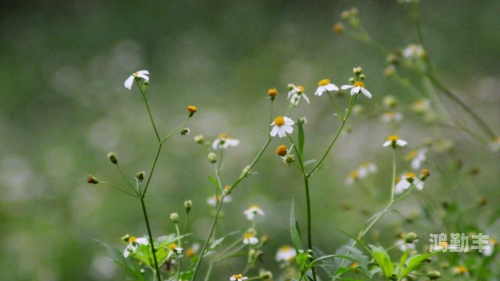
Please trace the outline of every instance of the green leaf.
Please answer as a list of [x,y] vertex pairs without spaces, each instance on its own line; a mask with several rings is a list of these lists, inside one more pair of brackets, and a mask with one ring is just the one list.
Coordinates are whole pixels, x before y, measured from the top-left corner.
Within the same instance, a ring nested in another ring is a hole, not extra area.
[[412,256],[406,262],[406,268],[402,270],[402,274],[398,277],[403,278],[405,277],[413,271],[419,269],[425,265],[424,261],[433,256],[439,254],[443,250],[438,250],[440,251],[435,251],[431,253]]
[[310,159],[312,160],[308,160],[303,163],[303,165],[304,167],[312,163],[318,161],[315,159]]
[[224,239],[225,239],[230,236],[236,234],[240,232],[241,231],[236,231],[231,233],[230,233],[224,236],[223,237],[216,240],[211,244],[210,249],[214,249],[224,241]]
[[305,272],[307,269],[308,257],[307,253],[303,252],[296,256],[296,261],[299,268],[302,272]]
[[303,125],[299,118],[296,123],[298,127],[298,153],[300,157],[302,157],[305,140]]
[[208,176],[209,180],[218,188],[220,188],[220,187],[217,180],[211,176]]
[[368,269],[369,261],[368,257],[364,255],[361,251],[353,247],[346,246],[346,247],[349,251],[349,255],[353,257],[365,274],[366,274],[370,277],[372,277],[370,270]]
[[116,249],[101,241],[94,239],[97,242],[104,246],[107,250],[114,262],[122,267],[129,272],[135,275],[138,280],[144,281],[145,277],[141,270],[140,266],[134,261],[132,257],[125,258],[120,250]]
[[292,199],[292,205],[290,219],[290,227],[293,245],[297,253],[298,254],[303,251],[302,238],[300,228],[298,222],[295,218],[294,211],[294,202]]
[[360,245],[368,251],[366,252],[370,252],[371,253],[369,249],[361,240],[354,236],[349,234],[349,233],[343,231],[339,229],[335,229],[343,233],[352,239],[346,246],[351,247],[355,246],[354,245],[353,240],[358,244]]
[[401,257],[400,262],[400,268],[404,268],[403,267],[405,264],[408,258],[409,252],[409,250],[406,250]]
[[394,271],[394,266],[389,256],[385,250],[384,248],[371,245],[368,245],[371,247],[372,251],[372,255],[373,257],[379,265],[383,272],[386,278],[390,278]]
[[[323,264],[319,266],[330,276],[333,275],[335,272],[336,266],[335,261],[333,257],[326,257],[326,256],[319,248],[315,247],[313,247],[313,250],[315,254],[315,256],[319,256],[319,258],[322,263]],[[321,258],[324,257],[326,258]]]

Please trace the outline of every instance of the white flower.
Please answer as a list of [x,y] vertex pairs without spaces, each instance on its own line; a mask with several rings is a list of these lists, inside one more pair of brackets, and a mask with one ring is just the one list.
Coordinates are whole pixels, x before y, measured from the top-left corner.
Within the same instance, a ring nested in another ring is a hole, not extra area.
[[391,121],[398,122],[403,118],[401,117],[403,117],[401,113],[391,111],[384,113],[384,115],[382,117],[382,121],[386,123],[393,122]]
[[352,170],[354,171],[351,171],[348,177],[345,182],[347,185],[351,185],[356,181],[359,179],[359,174],[357,170]]
[[281,262],[291,262],[296,257],[296,253],[295,249],[287,245],[283,246],[278,250],[278,251],[276,255],[276,261]]
[[200,244],[198,243],[194,243],[191,247],[186,250],[186,255],[187,257],[191,257],[195,256],[196,252],[200,249]]
[[394,135],[390,136],[389,136],[387,141],[385,143],[384,141],[383,147],[389,146],[390,145],[394,147],[397,146],[404,146],[408,143],[406,141],[402,140],[400,140],[398,136]]
[[271,126],[274,126],[270,133],[272,137],[276,136],[277,133],[280,138],[286,136],[286,133],[290,134],[293,132],[293,128],[294,122],[293,120],[287,117],[277,116]]
[[301,86],[296,86],[292,84],[289,84],[288,87],[289,91],[288,94],[288,98],[293,105],[297,105],[301,97],[303,96],[305,100],[309,103],[310,103],[309,99],[307,97],[304,92],[304,88]]
[[230,280],[233,281],[242,281],[247,279],[249,278],[245,276],[244,278],[241,274],[236,274],[238,275],[234,275],[230,277]]
[[[424,186],[424,181],[420,180],[417,179],[415,174],[410,172],[403,175],[400,180],[395,187],[395,193],[397,194],[402,192],[406,189],[407,189],[412,185],[410,184],[414,184],[417,189],[422,190]],[[418,182],[414,181],[418,180]]]
[[372,173],[376,173],[377,169],[376,165],[375,164],[366,162],[366,163],[361,164],[361,165],[358,170],[358,176],[361,180],[361,178],[364,178],[369,175],[368,174]]
[[137,249],[140,245],[148,245],[149,241],[147,238],[136,238],[132,236],[133,237],[128,238],[129,245],[128,245],[124,251],[124,257],[127,258],[131,253],[135,253]]
[[337,91],[339,90],[337,86],[333,84],[331,84],[329,79],[324,79],[318,82],[318,87],[315,93],[315,95],[320,96],[322,95],[324,91]]
[[411,161],[411,165],[413,169],[419,169],[421,165],[421,161],[422,162],[426,160],[425,152],[426,154],[427,150],[426,148],[420,148],[422,149],[412,151],[406,156],[407,161]]
[[406,47],[403,51],[403,57],[407,58],[408,59],[419,59],[424,57],[425,56],[425,52],[422,47],[421,45],[411,44],[410,45]]
[[404,239],[400,239],[396,241],[396,245],[399,245],[399,249],[402,251],[404,251],[409,250],[407,249],[413,250],[415,249],[415,245],[412,243],[406,243]]
[[255,232],[253,231],[248,231],[244,236],[243,243],[246,245],[250,244],[251,245],[257,244],[259,240],[255,236]]
[[248,221],[249,220],[253,220],[256,214],[262,215],[262,216],[266,214],[256,205],[253,205],[243,213],[247,216]]
[[[217,201],[221,202],[220,201],[222,197],[221,195],[218,195],[218,199],[215,195],[207,199],[207,203],[210,205],[215,207],[217,205]],[[230,202],[232,201],[232,197],[230,195],[226,195],[228,196],[225,196],[224,202]]]
[[491,237],[488,241],[488,247],[484,247],[482,251],[482,254],[485,256],[492,256],[492,255],[494,251],[495,246],[498,245],[498,241],[492,238]]
[[124,86],[130,90],[135,79],[137,78],[141,78],[145,80],[145,81],[149,81],[149,76],[148,78],[149,72],[146,70],[142,70],[134,73],[124,82]]
[[361,92],[366,96],[369,98],[373,97],[372,96],[371,93],[367,90],[365,89],[364,84],[364,83],[360,81],[357,81],[353,84],[355,85],[343,85],[341,88],[342,90],[351,89],[350,94],[352,95],[359,94],[359,92]]
[[182,250],[184,250],[176,244],[174,243],[172,243],[168,245],[168,249],[170,250],[167,256],[167,260],[168,259],[172,256],[174,256],[182,254]]
[[238,145],[239,144],[239,140],[229,138],[227,134],[220,134],[218,138],[213,142],[212,147],[214,150],[219,149],[226,149],[230,146],[234,147]]

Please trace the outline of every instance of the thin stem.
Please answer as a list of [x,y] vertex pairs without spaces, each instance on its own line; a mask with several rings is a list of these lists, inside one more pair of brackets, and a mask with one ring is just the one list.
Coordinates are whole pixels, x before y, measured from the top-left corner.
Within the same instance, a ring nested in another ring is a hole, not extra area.
[[175,134],[179,133],[179,131],[177,131],[180,127],[184,126],[191,117],[187,117],[189,118],[187,119],[182,123],[174,129],[165,137],[161,140],[161,143],[163,143],[170,137]]
[[197,274],[202,260],[203,260],[204,254],[212,235],[215,228],[222,205],[226,195],[223,193],[219,204],[217,207],[216,213],[208,236],[205,242],[201,251],[200,256],[196,264],[193,275],[191,279],[191,281],[195,280]]
[[[275,100],[271,99],[271,108],[270,119],[269,124],[272,124],[273,122],[273,115],[274,101]],[[272,129],[272,127],[269,127],[269,135]]]
[[[311,251],[313,249],[312,240],[312,224],[311,205],[310,194],[308,178],[307,176],[304,176],[304,181],[306,193],[307,212],[308,228],[308,247]],[[313,280],[317,280],[316,277],[315,267],[312,267],[313,279]]]
[[[185,251],[184,250],[181,240],[180,232],[177,221],[175,224],[176,231],[178,238],[178,246],[182,248],[183,250],[181,251]],[[179,278],[182,266],[182,259],[179,259],[179,267],[178,265],[177,274]],[[184,239],[183,240],[184,242]]]
[[161,142],[161,140],[155,125],[150,108],[148,102],[147,98],[146,97],[146,93],[141,86],[139,82],[139,81],[136,80],[138,86],[144,99],[147,109],[150,119],[151,122],[155,132],[158,142]]
[[214,263],[212,262],[210,262],[209,267],[207,270],[206,274],[204,275],[206,275],[204,281],[208,281],[210,276],[213,269],[213,267]]
[[143,192],[142,195],[143,196],[145,195],[148,188],[153,175],[154,169],[155,171],[156,164],[158,160],[161,150],[163,143],[161,142],[160,141],[156,156],[151,169],[150,174],[147,181]]
[[162,281],[156,256],[156,251],[154,247],[154,244],[151,231],[149,222],[147,214],[145,204],[143,195],[142,197],[141,195],[140,199],[144,216],[150,241],[152,252],[153,257],[155,265],[156,273],[158,280],[158,281]]
[[329,91],[328,90],[326,91],[331,101],[335,108],[340,119],[343,120],[344,118],[342,114],[332,97]]
[[119,187],[114,185],[114,184],[107,182],[99,182],[99,184],[106,184],[111,186],[126,194],[135,198],[138,198],[138,196],[130,193],[126,191],[125,191]]

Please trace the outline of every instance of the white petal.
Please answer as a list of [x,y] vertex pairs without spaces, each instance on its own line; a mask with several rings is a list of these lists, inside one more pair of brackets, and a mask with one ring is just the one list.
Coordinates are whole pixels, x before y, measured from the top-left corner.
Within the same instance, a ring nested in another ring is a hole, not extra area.
[[344,85],[340,87],[342,88],[340,89],[344,90],[349,89],[355,87],[352,85]]
[[363,94],[369,98],[372,98],[372,96],[370,92],[364,88],[361,87],[360,89]]
[[400,146],[404,146],[408,143],[406,141],[402,140],[398,140],[397,139],[396,144]]
[[331,91],[337,91],[339,90],[337,86],[333,84],[329,84],[325,86],[324,86],[326,90]]
[[285,123],[283,124],[290,126],[294,125],[294,121],[290,118],[286,117],[284,117]]
[[392,142],[393,141],[386,141],[385,143],[384,141],[383,147],[389,146]]
[[212,148],[215,150],[217,150],[219,145],[220,140],[218,139],[216,139],[212,144]]
[[358,85],[357,87],[353,87],[350,92],[351,95],[358,94],[360,90],[360,88]]
[[131,90],[132,85],[134,80],[134,76],[132,75],[125,81],[124,86],[130,90]]
[[136,242],[143,245],[147,245],[149,243],[149,239],[145,238],[138,238],[137,237]]
[[124,257],[127,258],[128,257],[130,253],[128,249],[125,249],[124,253]]
[[283,130],[289,134],[291,134],[293,131],[293,127],[289,126],[282,126],[284,127]]
[[307,103],[311,103],[310,102],[308,98],[305,94],[301,94],[301,97],[302,95],[307,102]]
[[419,181],[419,182],[415,184],[416,188],[420,190],[422,190],[424,186],[424,182],[423,181]]
[[286,133],[283,127],[279,127],[278,130],[278,136],[281,138],[286,136]]
[[278,126],[274,126],[270,133],[270,134],[272,137],[276,136],[276,134],[278,133],[278,129],[279,127]]
[[144,74],[140,73],[139,74],[138,72],[137,77],[139,77],[145,80],[145,81],[149,81],[149,77]]
[[320,96],[323,94],[324,88],[325,87],[322,86],[318,87],[315,93],[315,95]]
[[141,70],[137,72],[139,73],[137,74],[142,74],[149,75],[149,72],[146,70]]

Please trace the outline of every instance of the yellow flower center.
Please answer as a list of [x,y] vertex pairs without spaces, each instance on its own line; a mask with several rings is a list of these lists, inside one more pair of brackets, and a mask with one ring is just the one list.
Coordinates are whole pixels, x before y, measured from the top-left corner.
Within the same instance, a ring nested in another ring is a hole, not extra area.
[[224,133],[219,135],[219,139],[227,139],[228,137],[228,135]]
[[197,112],[197,108],[194,106],[188,106],[188,112],[193,113]]
[[358,172],[355,170],[354,170],[350,172],[350,178],[355,179],[359,178],[358,177]]
[[171,250],[175,250],[177,247],[178,246],[174,243],[172,243],[168,245],[168,248]]
[[406,158],[408,159],[406,160],[411,160],[415,158],[418,154],[418,150],[414,150],[412,151],[408,154]]
[[238,275],[233,275],[233,278],[238,279],[242,279],[243,278],[242,274],[236,274]]
[[274,122],[276,126],[281,127],[283,124],[284,126],[285,121],[283,117],[281,116],[279,116],[275,118]]
[[464,266],[457,266],[456,269],[458,273],[464,274],[468,272],[468,269]]
[[427,177],[431,174],[430,173],[427,169],[423,169],[421,172],[423,176],[424,175],[426,177]]
[[353,86],[355,87],[359,87],[358,86],[362,88],[365,88],[364,83],[360,81],[356,81]]
[[286,252],[291,250],[291,247],[287,245],[283,246],[280,248],[281,251]]
[[414,173],[410,172],[408,173],[407,174],[406,172],[405,177],[407,180],[412,179],[412,180],[416,178],[416,175]]
[[396,135],[393,135],[388,137],[388,141],[393,141],[393,142],[398,140],[400,138]]
[[304,93],[305,90],[304,89],[302,86],[296,86],[296,89],[297,87],[300,91],[299,94]]
[[274,89],[269,89],[268,91],[268,95],[272,97],[276,96],[278,93],[276,89],[277,88],[272,88]]
[[132,235],[129,239],[129,243],[133,243],[137,241],[136,240],[137,238],[133,236]]
[[136,72],[132,75],[135,77],[137,77],[139,73],[140,72]]
[[195,254],[195,252],[193,248],[189,248],[186,252],[186,255],[189,257],[193,257]]
[[286,155],[287,153],[287,149],[285,145],[280,145],[277,149],[276,151],[277,155],[278,155],[282,157]]
[[360,165],[364,168],[369,168],[371,163],[367,162],[363,163]]
[[325,86],[329,84],[330,84],[330,80],[328,79],[324,79],[318,82],[319,87],[320,86]]
[[253,237],[254,237],[254,233],[250,232],[248,234],[247,232],[244,236],[245,239],[249,239]]
[[258,209],[260,208],[256,205],[251,205],[249,209]]

